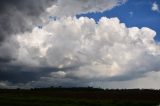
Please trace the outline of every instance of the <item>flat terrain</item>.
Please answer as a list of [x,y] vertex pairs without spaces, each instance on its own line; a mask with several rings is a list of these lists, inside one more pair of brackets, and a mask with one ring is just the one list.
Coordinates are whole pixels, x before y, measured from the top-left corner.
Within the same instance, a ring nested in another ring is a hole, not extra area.
[[149,90],[145,89],[141,90],[137,89],[127,90],[111,90],[107,89],[107,90],[91,88],[47,88],[43,89],[33,89],[29,90],[15,89],[10,90],[4,89],[0,89],[0,106],[158,106],[160,102],[160,90]]

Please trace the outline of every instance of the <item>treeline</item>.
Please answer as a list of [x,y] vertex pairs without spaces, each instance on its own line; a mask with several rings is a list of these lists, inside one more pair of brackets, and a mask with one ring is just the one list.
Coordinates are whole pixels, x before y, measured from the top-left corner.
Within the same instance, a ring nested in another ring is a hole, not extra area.
[[0,89],[0,95],[9,95],[7,96],[14,95],[32,96],[42,96],[51,97],[66,98],[70,98],[87,99],[106,100],[126,100],[145,101],[160,101],[160,90],[148,89],[105,89],[89,87],[75,87],[71,88],[57,87],[50,87],[48,88],[40,88],[22,89]]
[[52,90],[65,91],[63,90],[67,91],[65,90],[70,91],[104,91],[104,89],[100,88],[86,87],[64,87],[58,86],[60,87],[56,87],[50,86],[52,87],[44,88],[32,88],[29,90]]

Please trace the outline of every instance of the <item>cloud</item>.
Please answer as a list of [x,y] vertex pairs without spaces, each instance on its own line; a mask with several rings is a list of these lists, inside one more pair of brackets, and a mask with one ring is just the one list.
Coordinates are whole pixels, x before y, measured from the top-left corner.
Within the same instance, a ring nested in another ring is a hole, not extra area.
[[106,10],[109,10],[126,2],[128,0],[72,0],[66,1],[62,0],[58,0],[55,4],[48,8],[47,7],[47,12],[51,14],[53,16],[74,16],[78,14],[86,13],[91,12],[102,12]]
[[[1,83],[0,86],[8,86],[28,88],[29,87],[65,86],[87,86],[97,84],[94,86],[107,82],[123,82],[128,82],[144,76],[150,72],[159,72],[160,66],[160,45],[153,40],[156,35],[156,31],[146,27],[141,28],[135,27],[129,28],[117,18],[112,18],[102,17],[97,23],[93,18],[82,17],[78,18],[74,15],[91,12],[100,12],[111,9],[124,3],[127,0],[97,0],[93,2],[92,0],[72,0],[68,1],[56,0],[49,6],[49,2],[44,6],[42,1],[35,5],[39,5],[33,9],[35,13],[30,13],[31,10],[27,10],[23,7],[21,11],[17,10],[23,3],[16,8],[16,14],[20,12],[20,16],[15,15],[19,18],[13,18],[14,20],[8,22],[7,25],[10,29],[5,31],[11,35],[4,39],[0,47],[0,67],[1,65],[0,74],[0,79]],[[33,27],[34,18],[40,17],[36,21],[44,25],[38,27]],[[24,30],[17,31],[13,26],[20,28],[23,28],[20,23],[24,21]],[[37,16],[27,16],[23,13],[33,14],[37,13]],[[48,15],[56,18],[52,20],[48,20]],[[18,21],[21,16],[23,20]],[[29,4],[31,3],[36,4],[28,0]],[[38,9],[42,6],[42,10]],[[29,27],[29,31],[25,29]],[[32,27],[29,26],[30,22]],[[19,22],[20,24],[15,24]]]
[[[56,11],[64,16],[66,15],[65,12],[68,15],[73,15],[73,13],[80,13],[84,11],[86,12],[89,11],[95,11],[108,9],[112,7],[113,8],[114,6],[122,4],[122,2],[125,2],[125,0],[119,0],[109,1],[103,0],[99,2],[96,1],[98,4],[98,7],[93,7],[97,4],[94,4],[95,2],[89,0],[87,1],[80,0],[73,1],[71,0],[68,2],[60,0],[40,0],[36,1],[28,0],[27,1],[23,0],[16,0],[12,1],[8,0],[1,0],[0,3],[0,15],[1,13],[0,22],[0,50],[2,51],[0,54],[0,61],[3,62],[9,62],[15,59],[16,57],[16,49],[18,45],[14,41],[13,35],[20,34],[27,32],[32,31],[33,28],[37,26],[42,26],[48,23],[48,16],[52,15],[51,14],[46,12],[48,9],[53,7],[54,6],[59,5],[59,9],[61,9]],[[73,12],[74,9],[71,7],[74,6],[72,3],[76,3],[75,4],[79,3],[79,9]],[[10,45],[7,44],[16,45],[15,48],[10,48]],[[89,4],[89,7],[86,9],[85,10],[83,6],[84,4],[86,8]],[[65,3],[66,7],[67,5],[68,11],[67,9],[63,8]],[[103,7],[99,9],[103,4],[105,4]],[[11,42],[12,41],[10,40],[13,40],[12,44],[8,42]],[[56,10],[52,10],[51,13],[55,11]],[[93,9],[89,10],[87,9],[91,8]],[[62,13],[60,13],[64,11],[64,14]],[[55,14],[53,15],[57,15],[59,14]],[[62,8],[63,11],[61,11]],[[4,44],[1,43],[5,42],[4,43]],[[71,6],[70,3],[72,4]],[[67,11],[69,12],[68,14]],[[99,4],[100,2],[100,6]]]
[[133,12],[131,11],[130,10],[129,14],[132,19],[133,16]]
[[[118,5],[122,4],[127,0],[93,0],[71,0],[67,1],[61,0],[39,0],[35,1],[31,0],[16,0],[12,1],[8,0],[1,0],[0,3],[0,15],[1,13],[0,22],[0,43],[4,41],[7,37],[9,37],[14,34],[19,33],[24,33],[24,32],[32,30],[35,26],[40,26],[48,22],[46,18],[50,16],[68,16],[75,15],[79,13],[83,13],[92,12],[102,11],[110,9]],[[46,12],[47,10],[48,12],[48,13]]]
[[152,5],[152,9],[151,7],[152,11],[156,11],[159,12],[159,7],[157,3],[155,1]]
[[130,89],[137,88],[144,89],[142,88],[149,89],[159,89],[160,87],[159,83],[158,85],[159,81],[160,76],[159,78],[160,73],[159,71],[157,72],[152,71],[150,72],[145,74],[141,77],[135,79],[123,81],[108,81],[104,82],[100,81],[90,83],[91,86],[95,86],[94,85],[97,87],[102,86],[104,88],[112,88],[110,89],[114,88],[112,89],[117,88],[122,88],[122,89],[126,88]]
[[[134,79],[138,78],[151,71],[159,71],[160,67],[159,65],[160,61],[160,45],[155,42],[154,39],[156,32],[151,29],[144,27],[140,29],[136,27],[131,28],[127,28],[124,23],[120,23],[119,18],[110,18],[102,17],[97,24],[94,20],[86,17],[81,17],[78,19],[75,17],[63,17],[58,20],[52,21],[41,29],[35,28],[30,32],[25,32],[24,34],[20,34],[14,35],[16,41],[19,46],[16,48],[17,54],[15,61],[12,61],[12,64],[22,64],[28,67],[53,67],[57,67],[59,70],[51,72],[46,76],[41,76],[41,80],[35,81],[33,84],[41,86],[46,85],[57,85],[56,81],[62,81],[58,84],[66,85],[70,85],[74,86],[75,82],[79,82],[80,85],[86,85],[91,82],[102,81],[102,82],[109,81],[125,81]],[[62,69],[67,67],[75,67],[65,70]],[[14,45],[10,45],[11,48],[15,48]]]
[[[18,33],[20,34],[28,31],[32,31],[33,28],[37,26],[42,26],[48,23],[48,17],[51,16],[51,14],[55,12],[55,9],[51,9],[53,8],[51,7],[58,6],[58,10],[56,10],[57,14],[52,14],[57,16],[59,12],[62,16],[68,15],[70,16],[71,15],[91,11],[89,12],[100,11],[113,8],[115,6],[122,4],[126,1],[124,0],[113,0],[105,1],[107,0],[95,1],[94,2],[91,0],[86,1],[82,0],[72,0],[65,2],[67,1],[59,0],[40,0],[36,1],[28,0],[16,0],[12,1],[8,0],[1,0],[0,3],[0,15],[1,13],[0,22],[0,46],[2,46],[1,42],[7,42],[5,41],[9,36],[9,38],[14,35]],[[73,9],[74,4],[78,4],[78,7],[76,7],[78,10]],[[8,47],[3,47],[3,50],[9,53],[7,48],[10,48]],[[0,55],[1,60],[3,59],[4,61],[4,57],[2,56]],[[9,54],[8,56],[4,56],[7,57],[9,56],[9,58],[7,60],[8,62],[10,57]],[[49,8],[50,12],[48,14],[47,11]],[[97,3],[99,4],[94,4]],[[96,7],[94,6],[97,5]],[[5,54],[4,52],[3,55]]]
[[0,88],[3,89],[7,89],[5,88],[10,89],[14,88],[14,89],[18,87],[17,85],[14,85],[7,81],[0,81]]
[[58,77],[62,76],[66,73],[62,72],[65,71],[72,69],[74,67],[69,67],[58,69],[60,68],[48,67],[28,67],[21,65],[6,64],[4,63],[2,64],[1,62],[0,67],[1,67],[0,70],[0,81],[7,81],[13,84],[26,83],[37,80],[40,80],[41,77],[47,77],[52,75],[52,73],[54,77],[54,75],[58,75]]
[[4,41],[7,37],[9,37],[13,34],[19,33],[23,33],[23,32],[32,30],[33,27],[38,24],[41,23],[42,20],[38,17],[42,14],[43,14],[47,7],[48,7],[53,4],[55,0],[39,0],[35,1],[31,0],[16,0],[12,1],[8,0],[1,0],[0,3],[0,15],[1,13],[0,20],[0,43]]

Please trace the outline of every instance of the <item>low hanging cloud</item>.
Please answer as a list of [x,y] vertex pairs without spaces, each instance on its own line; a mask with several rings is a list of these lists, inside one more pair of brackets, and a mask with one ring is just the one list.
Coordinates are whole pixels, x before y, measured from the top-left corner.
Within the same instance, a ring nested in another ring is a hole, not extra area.
[[[126,0],[94,0],[96,1],[88,0],[71,0],[67,1],[57,0],[54,3],[46,8],[44,13],[41,13],[40,21],[44,25],[40,27],[35,27],[29,30],[26,30],[22,33],[11,33],[11,36],[4,40],[0,47],[0,58],[0,65],[3,66],[0,70],[0,72],[4,77],[0,79],[0,86],[15,87],[21,87],[25,88],[32,87],[63,86],[81,86],[96,85],[107,82],[125,81],[134,80],[138,78],[144,77],[147,73],[152,72],[160,72],[160,45],[153,40],[156,35],[156,31],[146,27],[141,28],[135,27],[129,28],[117,18],[112,18],[102,17],[97,23],[93,18],[82,17],[78,18],[74,16],[77,14],[92,12],[101,12],[105,10],[109,10],[126,2]],[[48,16],[55,16],[56,18],[52,20],[48,20]],[[16,76],[21,76],[23,81],[17,79]],[[27,78],[22,76],[27,73]],[[30,75],[32,79],[27,79]],[[97,81],[101,81],[101,83],[97,83]]]

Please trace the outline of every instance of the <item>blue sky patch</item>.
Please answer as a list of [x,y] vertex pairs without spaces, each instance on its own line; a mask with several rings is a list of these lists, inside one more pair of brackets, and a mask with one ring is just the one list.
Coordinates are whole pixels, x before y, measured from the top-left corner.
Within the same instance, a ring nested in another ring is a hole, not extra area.
[[113,17],[118,17],[122,23],[125,23],[127,27],[135,27],[135,26],[140,28],[143,27],[148,27],[156,31],[157,35],[156,34],[155,40],[159,42],[160,40],[160,12],[152,10],[152,4],[155,3],[160,7],[160,0],[128,0],[128,2],[123,5],[120,6],[113,9],[109,11],[108,10],[101,13],[101,12],[94,13],[90,13],[77,15],[77,17],[85,16],[91,18],[92,18],[97,22],[100,18],[105,16],[106,17],[110,18]]

